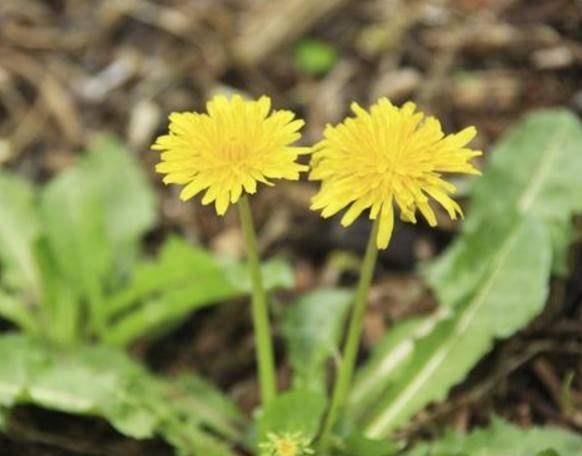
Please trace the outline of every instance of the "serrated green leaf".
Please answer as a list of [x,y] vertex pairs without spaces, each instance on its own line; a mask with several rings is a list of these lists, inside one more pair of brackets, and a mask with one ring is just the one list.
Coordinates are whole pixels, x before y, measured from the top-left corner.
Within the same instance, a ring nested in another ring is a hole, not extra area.
[[[415,341],[409,337],[403,345],[396,344],[382,355],[386,362],[399,358],[383,376],[380,369],[382,356],[370,365],[376,365],[376,375],[362,376],[356,394],[364,403],[372,404],[380,397],[385,396],[383,403],[372,411],[352,399],[352,413],[358,416],[367,416],[368,431],[373,435],[384,435],[431,401],[442,399],[450,387],[461,380],[482,355],[489,350],[495,339],[508,336],[529,322],[542,308],[550,272],[544,265],[547,259],[565,258],[566,248],[571,241],[569,224],[572,213],[582,209],[582,201],[575,196],[582,189],[579,178],[581,162],[582,128],[580,122],[568,112],[559,110],[534,113],[509,133],[492,152],[486,169],[473,188],[473,202],[461,236],[425,272],[439,299],[442,314],[447,316],[423,337]],[[496,272],[502,253],[508,247],[513,258]],[[506,283],[507,276],[517,276],[512,291]],[[447,353],[447,363],[439,362],[438,353]],[[524,255],[529,243],[536,252]],[[525,299],[517,301],[517,294],[523,291]],[[466,323],[464,335],[457,332]],[[479,311],[473,310],[478,302]],[[425,381],[430,373],[431,382]]]
[[158,395],[149,394],[150,400],[148,402],[150,409],[162,418],[158,426],[158,432],[172,445],[176,448],[178,456],[190,456],[206,455],[213,456],[235,456],[231,448],[231,443],[241,444],[243,440],[241,429],[246,422],[232,401],[224,396],[216,389],[202,380],[192,375],[187,375],[175,379],[165,380],[157,379]]
[[[31,402],[49,409],[63,410],[71,413],[84,414],[97,414],[101,408],[108,408],[109,402],[117,401],[117,393],[131,375],[132,371],[135,367],[120,353],[105,349],[81,347],[77,353],[63,352],[56,363],[51,352],[47,352],[48,360],[45,366],[34,373],[34,379],[27,388],[27,395]],[[140,370],[136,369],[132,375],[139,375]],[[143,435],[150,435],[148,431]]]
[[173,237],[168,239],[162,248],[158,259],[145,262],[137,265],[133,279],[125,289],[110,298],[106,306],[108,317],[112,322],[109,329],[104,337],[107,342],[118,345],[125,345],[144,335],[154,335],[167,325],[176,322],[194,310],[237,295],[237,291],[221,270],[216,260],[205,250],[192,246],[181,238]]
[[105,320],[103,313],[103,289],[120,282],[121,278],[129,274],[142,236],[152,225],[155,220],[155,204],[153,195],[142,172],[126,150],[118,143],[112,139],[101,138],[76,166],[60,174],[44,188],[41,200],[42,219],[49,245],[49,251],[66,283],[74,288],[81,302],[89,302],[92,331],[99,333],[104,332]]
[[365,416],[376,403],[384,396],[385,392],[398,376],[401,371],[410,361],[417,341],[432,331],[437,323],[449,314],[444,307],[429,316],[411,318],[398,323],[388,330],[381,342],[376,346],[370,358],[363,366],[359,368],[348,398],[346,413],[352,420],[358,420]]
[[121,432],[136,438],[153,437],[158,418],[141,406],[139,397],[133,397],[137,390],[132,382],[136,378],[145,383],[148,377],[142,368],[130,360],[122,353],[102,347],[79,347],[73,351],[60,351],[42,342],[19,335],[7,335],[0,337],[0,352],[3,362],[0,369],[0,403],[5,406],[11,406],[17,403],[31,403],[51,409],[71,413],[101,416],[107,419]]
[[142,337],[154,337],[159,336],[190,313],[235,295],[231,290],[217,286],[217,283],[206,282],[202,284],[193,284],[174,291],[168,291],[158,298],[148,300],[136,309],[132,311],[109,326],[107,333],[104,336],[104,340],[109,343],[120,346],[125,346]]
[[168,423],[163,426],[163,433],[164,437],[177,451],[176,456],[235,456],[239,454],[235,453],[228,444],[209,433],[201,431],[200,428],[191,426],[186,423]]
[[494,419],[489,427],[476,430],[468,434],[453,432],[447,433],[443,439],[433,443],[419,444],[403,456],[450,456],[460,454],[466,454],[472,456],[531,456],[539,452],[550,448],[564,456],[576,456],[582,453],[582,437],[558,428],[546,427],[536,427],[528,429],[523,429],[500,419]]
[[312,391],[300,389],[302,390],[290,390],[279,395],[267,405],[260,415],[257,422],[257,439],[259,443],[266,441],[269,433],[283,434],[290,433],[300,433],[302,437],[309,439],[313,439],[318,432],[322,417],[326,407],[326,398],[323,394]]
[[38,321],[36,319],[32,310],[28,309],[24,303],[0,289],[0,317],[1,317],[9,321],[24,331],[26,331],[32,334],[38,333],[39,329]]
[[[195,310],[228,299],[250,293],[250,285],[245,263],[220,262],[204,249],[190,245],[183,239],[174,237],[167,240],[160,253],[159,259],[147,261],[137,265],[133,279],[129,286],[109,299],[106,308],[108,316],[113,322],[104,337],[110,343],[118,345],[126,345],[145,335],[153,336]],[[276,260],[262,265],[265,287],[269,289],[291,285],[293,278],[289,265]]]
[[37,349],[37,345],[32,340],[19,335],[8,334],[0,336],[0,358],[2,361],[0,364],[0,407],[9,408],[21,401],[25,401],[28,397],[27,392],[28,388],[34,381],[35,373],[41,370],[49,362],[45,349]]
[[104,226],[104,216],[100,198],[87,183],[86,178],[79,168],[71,168],[58,176],[45,187],[41,196],[41,211],[43,224],[48,242],[48,249],[62,277],[75,291],[80,299],[89,303],[91,330],[98,333],[104,330],[104,322],[102,317],[103,301],[103,289],[106,278],[112,269],[113,249],[106,237]]
[[33,252],[33,248],[40,231],[40,226],[37,213],[32,186],[23,179],[14,175],[10,175],[4,172],[0,172],[0,225],[0,265],[2,269],[1,281],[9,288],[18,290],[37,302],[40,296],[40,283]]
[[[208,290],[224,287],[227,293],[231,293],[233,288],[221,272],[216,260],[206,250],[191,245],[181,238],[173,236],[165,241],[157,258],[141,262],[137,265],[131,281],[126,288],[109,298],[106,307],[107,317],[111,318],[130,311],[141,302],[154,296],[158,296],[167,291],[178,290],[193,284],[195,289],[201,284],[208,282],[212,284],[217,283],[218,287],[209,285]],[[200,292],[204,294],[204,287],[200,287]]]
[[547,449],[537,453],[536,456],[560,456],[560,455],[556,450],[552,449]]
[[[289,288],[293,287],[295,280],[294,274],[292,269],[287,261],[275,258],[261,262],[261,269],[263,284],[266,290]],[[250,294],[252,291],[252,285],[246,261],[237,261],[222,258],[218,260],[222,272],[233,287],[241,294]]]
[[[225,397],[221,399],[218,391],[192,377],[169,381],[155,377],[120,351],[104,346],[79,346],[72,350],[58,349],[40,340],[31,339],[21,335],[2,335],[0,341],[0,408],[7,409],[17,404],[32,404],[67,413],[98,416],[108,420],[119,432],[134,438],[149,438],[159,435],[166,438],[185,455],[209,454],[220,455],[231,455],[228,445],[220,436],[241,440],[239,427],[244,423],[241,415]],[[214,434],[207,433],[210,428]]]
[[218,390],[215,386],[199,377],[189,374],[184,374],[175,379],[167,379],[168,393],[172,398],[174,402],[173,406],[190,413],[195,412],[205,426],[235,442],[242,442],[243,438],[242,430],[247,421],[234,402]]
[[[120,283],[123,277],[129,275],[142,236],[155,222],[155,203],[153,193],[135,160],[114,139],[100,138],[75,166],[62,173],[45,186],[41,193],[38,217],[32,188],[24,181],[13,176],[0,174],[0,193],[6,196],[0,204],[0,215],[4,221],[0,227],[0,260],[4,274],[3,281],[9,287],[23,290],[22,302],[39,305],[34,316],[45,321],[45,331],[50,339],[62,343],[72,342],[86,329],[86,337],[104,332],[103,298],[104,290]],[[3,300],[6,316],[31,330],[32,322],[7,301]],[[89,315],[87,327],[82,328],[79,315]]]
[[139,244],[144,234],[152,228],[156,221],[157,203],[152,187],[148,184],[146,176],[133,154],[113,137],[102,136],[95,139],[91,144],[89,150],[80,165],[84,177],[99,199],[103,209],[104,225],[107,237],[114,249],[116,265],[121,269],[121,273],[129,274]]
[[487,178],[476,181],[472,194],[471,219],[467,221],[466,230],[475,229],[487,217],[494,213],[500,216],[512,205],[515,211],[522,215],[533,213],[552,223],[556,221],[569,221],[572,213],[582,211],[582,200],[578,197],[582,191],[582,181],[579,176],[582,171],[582,160],[580,152],[582,145],[582,123],[574,114],[566,110],[549,110],[535,113],[528,116],[505,136],[495,147],[486,168]]
[[286,310],[281,323],[281,329],[287,345],[289,361],[293,370],[293,387],[297,389],[307,389],[323,393],[326,391],[326,363],[329,358],[339,356],[339,344],[346,313],[353,298],[353,293],[347,290],[335,289],[322,289],[303,296]]
[[71,344],[76,341],[80,341],[83,335],[87,335],[82,321],[86,316],[86,311],[81,303],[81,297],[74,286],[68,282],[67,278],[62,275],[46,238],[42,236],[36,245],[36,258],[42,282],[43,293],[39,324],[42,335],[52,342],[63,345]]
[[[506,337],[525,325],[543,309],[548,291],[547,283],[551,266],[551,251],[549,238],[544,223],[534,218],[514,222],[508,218],[503,228],[484,225],[474,236],[475,242],[468,242],[463,258],[455,272],[472,270],[479,276],[473,289],[460,288],[467,294],[449,294],[456,299],[446,305],[455,310],[449,316],[439,321],[429,333],[416,341],[413,351],[406,365],[385,392],[385,399],[373,409],[365,427],[366,434],[371,437],[383,437],[396,427],[403,423],[430,402],[443,399],[451,387],[463,379],[467,373],[484,354],[490,350],[496,338]],[[479,242],[485,237],[485,231],[492,240],[497,238],[497,243],[484,248],[487,256],[480,256]],[[456,281],[457,273],[450,279]],[[495,233],[494,237],[490,232],[492,227]]]
[[[566,251],[571,241],[571,218],[573,213],[582,212],[582,181],[580,177],[582,173],[582,124],[578,118],[567,110],[558,109],[537,112],[528,116],[501,139],[490,154],[483,177],[476,180],[471,193],[472,198],[470,212],[463,227],[464,232],[471,233],[481,226],[504,217],[508,213],[515,213],[522,217],[532,213],[546,222],[553,241],[556,272],[564,272]],[[452,248],[446,255],[454,258],[460,248]],[[447,267],[442,264],[440,274],[447,274]]]
[[378,440],[368,438],[358,433],[353,433],[345,439],[344,445],[345,445],[340,454],[347,456],[351,456],[355,455],[360,456],[391,456],[396,454],[398,450],[398,446],[394,443],[386,439]]

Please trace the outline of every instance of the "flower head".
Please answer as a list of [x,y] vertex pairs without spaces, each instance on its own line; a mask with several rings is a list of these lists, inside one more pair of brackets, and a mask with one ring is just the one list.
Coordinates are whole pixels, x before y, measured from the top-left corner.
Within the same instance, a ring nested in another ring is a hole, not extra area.
[[367,112],[354,102],[351,107],[356,117],[346,119],[337,126],[327,126],[322,141],[315,145],[312,160],[311,180],[321,180],[321,188],[312,201],[312,210],[322,210],[322,216],[327,218],[350,206],[341,219],[342,226],[349,226],[365,209],[370,209],[370,219],[380,218],[376,243],[378,248],[387,248],[393,228],[393,203],[399,207],[401,218],[405,221],[416,223],[416,209],[420,212],[432,227],[437,223],[435,214],[429,203],[430,197],[443,207],[452,219],[462,214],[461,207],[449,196],[456,191],[455,186],[442,178],[442,173],[457,173],[480,174],[469,161],[482,153],[465,147],[477,133],[473,127],[467,128],[456,134],[444,135],[438,120],[415,111],[415,105],[410,102],[399,108],[391,104],[386,98],[382,98]]
[[313,455],[314,451],[309,447],[310,440],[304,437],[301,432],[296,432],[294,433],[285,433],[281,434],[275,433],[271,433],[267,434],[267,442],[260,443],[261,455],[264,456],[306,456]]
[[201,203],[208,204],[214,202],[218,215],[224,215],[230,203],[236,203],[244,191],[250,194],[256,193],[257,181],[271,186],[269,179],[284,179],[297,180],[301,171],[307,170],[307,166],[296,163],[298,155],[308,152],[307,148],[289,146],[300,138],[299,130],[303,125],[303,120],[294,120],[293,112],[282,110],[271,112],[271,101],[266,95],[255,101],[246,101],[238,94],[229,99],[224,96],[216,96],[207,103],[207,113],[188,112],[170,114],[169,134],[158,137],[152,149],[161,151],[161,161],[156,167],[156,171],[165,175],[163,182],[184,185],[179,198],[185,201],[205,190]]

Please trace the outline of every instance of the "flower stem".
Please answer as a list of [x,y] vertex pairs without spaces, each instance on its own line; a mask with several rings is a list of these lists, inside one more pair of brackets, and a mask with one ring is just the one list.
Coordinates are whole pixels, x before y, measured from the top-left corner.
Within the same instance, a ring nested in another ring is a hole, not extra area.
[[319,454],[324,454],[329,448],[332,431],[341,410],[344,405],[350,386],[357,357],[362,330],[369,289],[372,280],[378,252],[376,245],[379,223],[379,217],[374,221],[368,242],[359,280],[344,347],[340,366],[333,389],[331,404],[325,418],[319,440]]
[[256,354],[261,392],[262,406],[268,404],[276,395],[275,368],[274,358],[266,295],[262,281],[256,236],[249,203],[247,196],[242,196],[238,202],[239,214],[243,232],[248,260],[248,264],[252,285],[252,313],[255,337]]

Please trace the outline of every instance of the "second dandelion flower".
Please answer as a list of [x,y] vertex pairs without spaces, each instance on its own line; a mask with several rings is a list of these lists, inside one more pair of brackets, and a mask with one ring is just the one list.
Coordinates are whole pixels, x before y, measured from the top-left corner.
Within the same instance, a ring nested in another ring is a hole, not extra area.
[[380,218],[376,243],[379,249],[387,248],[393,229],[393,205],[398,205],[402,220],[415,223],[417,209],[432,227],[436,225],[436,216],[429,204],[430,197],[443,207],[452,219],[463,214],[458,204],[449,196],[455,192],[455,186],[443,179],[443,173],[456,173],[479,174],[478,170],[469,161],[482,153],[465,147],[477,133],[472,126],[455,134],[445,135],[438,120],[433,117],[426,117],[410,102],[399,109],[383,97],[367,111],[355,103],[351,104],[355,117],[348,118],[336,126],[328,126],[324,133],[324,139],[315,145],[312,161],[312,168],[309,179],[321,181],[321,188],[313,200],[312,209],[321,211],[322,216],[327,218],[348,207],[340,222],[347,227],[364,211],[369,209],[369,217],[374,220]]

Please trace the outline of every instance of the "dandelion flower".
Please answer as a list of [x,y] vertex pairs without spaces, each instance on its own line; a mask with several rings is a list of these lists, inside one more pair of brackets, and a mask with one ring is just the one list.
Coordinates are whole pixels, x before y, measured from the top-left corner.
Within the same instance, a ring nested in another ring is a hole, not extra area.
[[282,433],[284,434],[270,433],[267,436],[267,442],[262,443],[258,446],[260,447],[262,456],[306,456],[313,455],[314,451],[309,447],[310,440],[304,437],[302,433],[298,432],[293,433]]
[[307,171],[307,166],[296,163],[299,154],[308,152],[307,148],[290,146],[300,138],[299,130],[305,122],[296,119],[293,113],[285,110],[271,111],[271,102],[269,97],[264,96],[255,101],[247,101],[238,95],[228,98],[218,95],[207,103],[207,113],[186,112],[170,114],[169,134],[158,137],[152,149],[161,151],[161,161],[156,167],[156,172],[164,174],[163,183],[185,185],[179,197],[185,202],[204,190],[202,204],[214,203],[218,215],[224,215],[230,203],[236,203],[244,192],[251,194],[256,193],[257,181],[272,186],[271,179],[281,179],[298,180],[300,171]]
[[382,249],[388,246],[393,229],[394,215],[394,204],[399,207],[401,220],[416,223],[417,209],[432,227],[438,223],[435,214],[429,203],[430,198],[442,206],[453,220],[462,213],[461,208],[450,196],[456,190],[454,185],[443,179],[443,173],[456,173],[479,174],[478,170],[470,163],[471,159],[482,154],[466,147],[477,132],[472,126],[455,134],[445,135],[438,120],[415,111],[416,106],[410,102],[399,108],[391,104],[386,98],[381,98],[368,112],[354,102],[351,107],[355,115],[336,126],[327,126],[322,141],[315,145],[312,160],[311,180],[321,180],[321,188],[312,201],[312,210],[321,210],[322,217],[327,218],[348,207],[341,220],[342,226],[349,226],[364,211],[369,209],[369,217],[374,220],[379,217],[378,234],[376,240],[377,248]]

